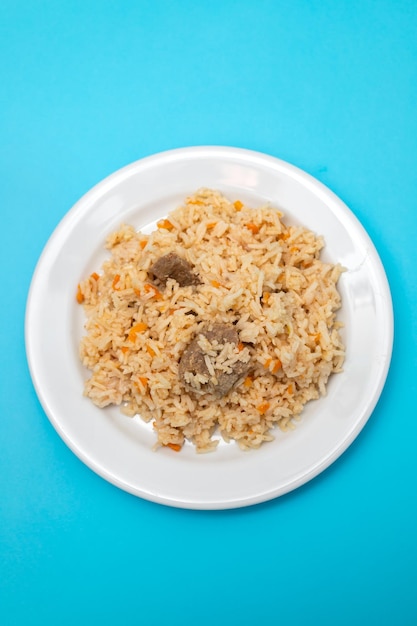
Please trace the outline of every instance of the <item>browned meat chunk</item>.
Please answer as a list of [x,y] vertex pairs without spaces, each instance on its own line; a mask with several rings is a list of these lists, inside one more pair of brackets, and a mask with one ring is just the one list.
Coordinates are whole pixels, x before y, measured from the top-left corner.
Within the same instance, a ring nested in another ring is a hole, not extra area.
[[186,286],[200,284],[199,278],[193,271],[193,266],[187,261],[176,254],[171,252],[159,258],[150,268],[149,272],[165,284],[168,278],[173,278],[181,287]]
[[211,342],[216,341],[220,344],[231,343],[237,345],[239,344],[239,336],[237,331],[235,327],[231,324],[218,323],[214,323],[210,328],[205,330],[202,334]]
[[205,361],[203,352],[198,344],[199,336],[196,336],[188,345],[181,357],[179,364],[179,376],[185,383],[185,373],[190,372],[194,374],[200,374],[204,376],[208,376],[208,370]]
[[[249,371],[250,367],[247,357],[242,360],[236,360],[225,372],[214,367],[214,377],[207,365],[205,356],[209,358],[200,345],[202,335],[212,344],[221,349],[226,344],[239,345],[239,336],[234,326],[228,324],[216,323],[211,326],[202,329],[196,337],[192,340],[183,353],[179,365],[179,377],[187,386],[195,391],[214,393],[221,397],[227,394],[239,379]],[[202,378],[202,383],[195,379],[199,374]]]

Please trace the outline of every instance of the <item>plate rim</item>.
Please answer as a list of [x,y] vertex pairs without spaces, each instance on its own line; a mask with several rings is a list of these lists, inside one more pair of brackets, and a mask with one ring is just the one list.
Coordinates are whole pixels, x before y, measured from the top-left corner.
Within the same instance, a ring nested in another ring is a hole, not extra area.
[[[313,479],[334,463],[350,446],[365,426],[374,411],[385,385],[391,363],[394,338],[394,315],[391,291],[385,269],[375,245],[362,224],[350,208],[330,188],[310,174],[295,165],[272,155],[244,148],[218,145],[182,147],[156,153],[136,160],[118,169],[99,181],[78,199],[59,221],[48,237],[35,266],[27,296],[24,328],[26,356],[33,385],[40,403],[49,421],[63,441],[78,458],[90,469],[110,483],[134,495],[153,502],[178,508],[205,510],[231,509],[249,506],[274,499],[294,490]],[[138,171],[180,160],[203,158],[215,159],[220,157],[235,158],[252,164],[269,165],[272,169],[280,172],[299,182],[321,198],[325,197],[327,205],[332,200],[332,211],[336,210],[337,216],[344,225],[346,221],[350,222],[350,226],[360,230],[361,235],[372,253],[372,261],[379,278],[379,285],[383,290],[383,296],[386,305],[384,311],[384,327],[386,331],[386,352],[383,366],[379,370],[378,383],[368,400],[366,409],[361,420],[357,421],[344,439],[333,450],[307,471],[296,477],[284,486],[260,491],[256,496],[240,497],[235,500],[219,501],[188,501],[183,497],[179,499],[149,492],[144,489],[132,488],[84,453],[67,435],[59,420],[49,406],[47,393],[39,386],[30,334],[31,314],[38,277],[53,242],[78,216],[81,211],[87,214],[90,207],[101,195]]]

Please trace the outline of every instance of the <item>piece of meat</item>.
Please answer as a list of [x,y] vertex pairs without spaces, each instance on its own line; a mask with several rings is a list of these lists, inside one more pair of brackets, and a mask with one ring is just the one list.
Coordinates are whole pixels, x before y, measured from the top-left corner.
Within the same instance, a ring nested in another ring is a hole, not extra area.
[[165,284],[168,278],[173,278],[181,287],[200,284],[200,280],[193,270],[193,266],[187,261],[175,253],[171,252],[161,257],[150,267],[149,272]]
[[179,376],[183,382],[186,382],[184,376],[186,372],[190,372],[194,374],[200,374],[206,377],[209,373],[205,361],[203,352],[198,344],[199,336],[196,336],[188,345],[181,357],[179,364]]
[[210,326],[202,332],[207,339],[211,342],[216,341],[220,344],[230,343],[238,345],[239,341],[239,336],[234,325],[230,324],[219,323],[215,323]]
[[245,363],[241,361],[238,361],[234,364],[232,373],[221,372],[217,377],[218,383],[213,388],[215,392],[218,396],[222,397],[228,393],[241,377],[247,373],[249,369],[248,363]]
[[248,372],[250,368],[250,364],[242,361],[238,361],[233,365],[231,373],[223,372],[216,372],[217,384],[213,383],[210,379],[210,374],[206,364],[203,351],[198,343],[200,335],[204,335],[210,343],[216,341],[221,345],[228,343],[239,345],[239,336],[234,326],[228,324],[216,323],[211,326],[201,330],[195,338],[190,343],[184,351],[181,357],[179,365],[179,375],[181,380],[188,386],[189,386],[185,378],[185,373],[200,374],[204,376],[209,377],[209,381],[201,386],[201,390],[216,394],[221,397],[227,394],[241,377]]

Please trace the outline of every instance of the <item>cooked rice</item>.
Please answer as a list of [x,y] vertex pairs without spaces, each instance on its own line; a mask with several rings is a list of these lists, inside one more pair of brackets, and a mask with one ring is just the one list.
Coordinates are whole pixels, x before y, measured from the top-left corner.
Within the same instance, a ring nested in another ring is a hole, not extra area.
[[[152,420],[158,444],[178,449],[188,440],[194,444],[198,452],[208,452],[217,446],[220,435],[225,441],[235,440],[242,449],[255,448],[272,439],[275,425],[284,430],[291,428],[307,402],[325,394],[329,375],[341,371],[345,351],[339,332],[341,325],[335,318],[341,302],[336,285],[343,268],[319,260],[323,239],[303,227],[285,225],[279,212],[268,206],[252,209],[239,201],[231,202],[217,192],[203,188],[158,224],[158,228],[148,236],[125,224],[106,241],[111,256],[103,265],[100,275],[95,273],[79,284],[77,300],[83,302],[87,319],[80,349],[81,362],[92,372],[85,384],[85,393],[97,406],[120,405],[127,416],[140,415],[146,422]],[[148,270],[157,259],[173,251],[192,264],[202,283],[181,288],[173,278],[168,278],[165,286],[154,281]],[[178,374],[180,357],[195,336],[204,352],[208,375],[187,372],[183,383]],[[225,396],[219,397],[207,383],[216,384],[218,372],[230,372],[237,360],[249,363],[250,369]],[[239,335],[240,346],[209,341],[200,331],[209,322],[233,323]]]

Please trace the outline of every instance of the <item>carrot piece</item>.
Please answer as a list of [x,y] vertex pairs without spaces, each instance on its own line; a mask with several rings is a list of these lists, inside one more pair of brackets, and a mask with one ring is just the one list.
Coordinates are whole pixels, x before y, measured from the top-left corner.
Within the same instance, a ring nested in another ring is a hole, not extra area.
[[316,344],[318,344],[320,341],[321,337],[321,333],[319,332],[315,334],[314,333],[313,337]]
[[211,285],[216,288],[220,287],[222,285],[216,280],[211,280]]
[[240,341],[237,347],[239,352],[241,352],[244,348],[245,347],[243,343],[241,342]]
[[148,381],[146,378],[140,377],[139,377],[138,381],[135,381],[134,384],[139,393],[144,394],[146,393],[146,389]]
[[274,371],[278,371],[278,369],[282,368],[282,363],[280,359],[277,359],[275,364]]
[[253,381],[253,377],[251,376],[247,376],[244,381],[244,386],[248,388],[252,386]]
[[216,226],[217,222],[211,222],[206,225],[207,230],[213,229]]
[[172,230],[174,227],[174,226],[168,219],[164,219],[157,222],[158,229],[159,228],[168,230]]
[[187,204],[202,205],[205,203],[201,200],[197,199],[187,199]]
[[79,283],[77,287],[76,299],[79,304],[83,303],[85,299],[85,298],[81,290],[81,287]]
[[240,200],[236,200],[234,203],[234,206],[237,211],[240,211],[242,209],[243,205],[243,204]]
[[161,293],[155,286],[148,283],[147,282],[144,286],[144,289],[146,293],[152,293],[153,298],[154,297],[158,300],[163,298],[163,297]]
[[262,415],[264,415],[270,407],[270,403],[268,402],[264,402],[257,406],[257,408],[258,412]]
[[294,391],[294,387],[293,383],[290,383],[290,384],[287,389],[289,395],[293,395]]
[[147,325],[143,322],[139,322],[131,328],[128,334],[128,339],[131,341],[135,341],[135,340],[137,333],[139,333],[143,332],[147,329]]
[[148,240],[141,240],[139,244],[140,248],[143,250],[146,246],[148,242],[146,241]]
[[292,246],[290,249],[290,253],[295,253],[299,251],[299,248],[296,246]]
[[250,222],[246,224],[245,223],[246,228],[247,228],[252,231],[253,234],[257,234],[258,233],[260,229],[259,226],[251,222]]
[[265,361],[264,366],[267,370],[268,369],[272,361],[272,359],[270,358]]
[[129,350],[129,348],[125,346],[123,346],[122,345],[121,350],[125,355]]
[[112,288],[115,290],[118,290],[117,285],[119,283],[120,279],[120,275],[118,274],[117,273],[114,277],[112,284]]
[[95,272],[94,271],[91,275],[91,278],[97,281],[99,280],[99,275]]
[[290,236],[290,232],[288,231],[284,231],[277,236],[277,237],[279,240],[283,240],[283,241],[287,240]]
[[262,298],[265,303],[269,303],[268,302],[270,298],[270,292],[263,292],[262,297]]
[[146,330],[147,328],[147,327],[146,323],[142,322],[140,322],[136,324],[132,329],[133,330],[137,333],[138,332],[142,332]]
[[134,292],[139,298],[141,294],[141,293],[139,289],[138,288],[134,288]]
[[156,353],[151,346],[147,345],[146,348],[147,352],[149,353],[151,357],[153,357],[157,354]]
[[275,362],[274,367],[273,365],[272,373],[277,373],[278,371],[282,366],[282,364],[280,360],[278,358]]
[[171,448],[173,451],[178,452],[180,451],[182,446],[179,444],[171,443],[165,444],[165,446]]

